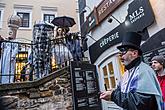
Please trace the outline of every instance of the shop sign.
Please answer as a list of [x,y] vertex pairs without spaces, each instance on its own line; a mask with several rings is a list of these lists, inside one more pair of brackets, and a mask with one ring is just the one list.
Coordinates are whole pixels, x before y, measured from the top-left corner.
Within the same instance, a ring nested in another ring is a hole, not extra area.
[[96,13],[96,8],[94,8],[94,9],[89,15],[87,18],[88,26],[88,32],[95,27],[98,23],[98,21]]
[[[97,59],[104,51],[108,49],[112,46],[117,44],[121,42],[122,38],[122,36],[124,33],[125,32],[123,28],[122,24],[120,25],[116,28],[107,34],[99,40],[96,42],[91,46],[89,48],[90,57],[91,63],[94,63]],[[97,52],[96,50],[97,48]]]
[[141,47],[143,52],[144,52],[144,53],[149,51],[154,50],[161,47],[165,45],[164,43],[165,41],[165,36],[164,38],[165,32],[165,28],[161,30],[157,33],[150,37],[147,41],[143,43]]
[[104,18],[105,18],[117,8],[124,0],[103,0],[99,5],[97,8],[97,16],[100,23]]
[[144,54],[143,55],[144,62],[148,63],[149,65],[151,62],[152,57],[154,57],[156,55],[161,55],[165,56],[165,44],[164,46],[165,39],[164,34],[165,36],[165,28],[159,31],[159,32],[155,34],[151,37],[144,43],[143,43],[141,47]]
[[100,90],[99,89],[98,80],[96,70],[96,66],[88,63],[86,62],[78,62],[75,61],[71,62],[71,78],[72,88],[73,106],[73,110],[102,110],[101,105],[101,101],[98,94]]
[[144,62],[150,65],[151,63],[151,59],[155,56],[157,55],[161,55],[165,56],[165,46],[162,46],[154,50],[152,50],[143,54],[143,58]]
[[149,0],[134,0],[133,2],[129,4],[128,13],[127,17],[126,18],[125,25],[127,30],[129,31],[133,31],[137,32],[139,31],[143,31],[143,29],[151,25],[154,21],[155,20],[153,12],[151,6],[149,2]]

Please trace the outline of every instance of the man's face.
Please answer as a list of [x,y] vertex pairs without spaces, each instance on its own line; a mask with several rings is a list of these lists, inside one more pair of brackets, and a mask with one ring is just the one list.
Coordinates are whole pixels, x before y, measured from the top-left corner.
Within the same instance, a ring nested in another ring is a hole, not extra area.
[[159,71],[163,69],[163,65],[161,65],[158,61],[154,60],[153,59],[151,67],[156,71]]
[[131,63],[134,59],[138,57],[138,50],[135,50],[133,49],[128,48],[126,49],[121,50],[121,54],[120,52],[121,56],[121,60],[125,66],[126,66]]

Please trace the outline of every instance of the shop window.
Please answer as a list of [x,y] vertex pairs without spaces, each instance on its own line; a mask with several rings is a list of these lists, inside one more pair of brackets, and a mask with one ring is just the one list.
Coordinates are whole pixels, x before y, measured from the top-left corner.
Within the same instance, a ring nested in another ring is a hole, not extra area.
[[23,68],[27,63],[28,61],[28,52],[19,52],[16,57],[16,68],[15,79],[16,83],[18,81],[23,81],[23,78],[21,76]]
[[51,63],[52,69],[51,67],[52,71],[58,70],[57,69],[59,68],[57,62],[56,63],[56,58],[53,56],[51,59]]
[[110,87],[109,83],[108,74],[107,67],[105,65],[103,68],[104,80],[104,84],[106,89],[109,89]]
[[115,82],[115,78],[116,77],[112,76],[110,78],[112,88],[115,88],[116,84]]
[[125,67],[121,61],[121,56],[119,54],[118,58],[119,66],[121,75],[123,76],[125,71]]
[[108,65],[109,73],[110,81],[112,89],[113,87],[114,89],[116,85],[115,80],[114,71],[113,66],[111,61]]
[[109,89],[117,87],[116,86],[115,78],[113,66],[111,61],[110,63],[107,64],[109,65],[104,66],[103,69],[104,79],[105,89]]
[[103,68],[104,76],[106,76],[107,78],[108,74],[106,66],[104,67]]

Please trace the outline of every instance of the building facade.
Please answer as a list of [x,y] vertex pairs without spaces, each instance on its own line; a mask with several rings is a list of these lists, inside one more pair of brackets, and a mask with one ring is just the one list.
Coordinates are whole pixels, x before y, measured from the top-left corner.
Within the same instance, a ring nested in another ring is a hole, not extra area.
[[[165,1],[159,0],[96,0],[98,1],[92,0],[89,1],[85,0],[79,0],[79,3],[84,3],[83,7],[80,7],[80,21],[81,29],[81,33],[85,40],[84,39],[83,45],[84,43],[85,56],[89,58],[92,64],[96,65],[98,75],[100,90],[103,91],[107,89],[115,88],[120,81],[122,76],[124,72],[124,68],[120,60],[120,56],[118,56],[118,51],[116,47],[121,43],[122,37],[124,33],[128,31],[132,31],[137,32],[143,36],[142,40],[143,40],[141,47],[144,53],[144,62],[150,62],[151,57],[156,54],[161,54],[165,55],[164,46],[165,36],[164,38],[165,32],[165,23],[163,19],[165,6]],[[102,101],[102,109],[104,110],[121,109],[112,102]]]
[[17,39],[32,40],[32,32],[34,24],[39,21],[43,20],[49,22],[51,22],[55,17],[60,16],[68,16],[72,17],[76,21],[76,25],[74,25],[71,29],[72,32],[77,32],[78,30],[78,23],[77,2],[74,0],[68,0],[70,1],[62,0],[51,0],[47,1],[41,0],[34,1],[36,0],[1,0],[0,3],[0,34],[3,38],[7,37],[8,33],[8,29],[7,22],[9,18],[13,15],[18,15],[22,18],[22,22],[21,26],[18,31],[17,35]]
[[[34,28],[36,23],[40,21],[45,21],[50,23],[55,17],[66,16],[73,17],[76,23],[73,27],[70,27],[70,32],[73,33],[79,31],[78,16],[77,1],[75,0],[66,1],[64,0],[53,0],[49,1],[39,0],[40,1],[26,0],[0,0],[0,36],[5,39],[5,38],[9,37],[9,32],[11,32],[9,29],[8,24],[11,24],[12,20],[12,16],[13,18],[15,14],[16,15],[20,16],[21,20],[21,24],[17,32],[16,38],[15,42],[20,42],[18,48],[15,48],[16,52],[15,56],[16,64],[14,67],[15,69],[15,74],[17,74],[14,79],[20,81],[21,77],[20,75],[23,68],[28,62],[28,60],[33,59],[31,53],[33,53],[34,49],[34,47],[32,51],[32,42],[31,42],[33,39],[33,43],[37,43],[34,40],[35,35],[34,34],[36,30]],[[5,51],[5,47],[3,43],[2,42],[1,49],[1,60],[2,62],[5,58],[3,55],[6,56]],[[46,37],[48,37],[52,36],[51,39],[56,35],[56,27],[55,27],[51,34],[46,33]],[[9,50],[7,55],[12,56],[8,54],[10,54],[14,53],[13,49],[12,51]],[[39,34],[38,32],[37,35],[43,35],[43,30],[41,33],[41,30]],[[1,64],[2,66],[1,68],[9,67],[10,68],[9,66],[5,66]],[[48,32],[47,30],[44,32]],[[13,46],[9,46],[9,48],[11,47]],[[8,60],[10,58],[6,58]],[[6,65],[10,65],[10,63],[8,64]],[[10,22],[10,23],[7,22],[11,21]],[[1,74],[2,76],[2,71]]]

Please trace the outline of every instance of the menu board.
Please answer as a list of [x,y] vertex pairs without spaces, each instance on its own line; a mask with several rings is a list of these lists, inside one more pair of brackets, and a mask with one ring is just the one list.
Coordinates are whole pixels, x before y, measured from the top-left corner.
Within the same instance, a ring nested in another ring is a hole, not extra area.
[[[88,63],[86,63],[82,62],[78,64],[74,62],[72,62],[71,65],[71,71],[72,89],[74,105],[74,110],[102,110],[101,107],[101,102],[99,98],[99,94],[98,80],[96,76],[95,66]],[[86,67],[88,68],[85,68]]]
[[144,62],[148,63],[146,64],[151,64],[151,59],[156,55],[161,55],[165,56],[165,46],[163,46],[161,47],[156,49],[148,52],[146,52],[143,54],[143,58]]

